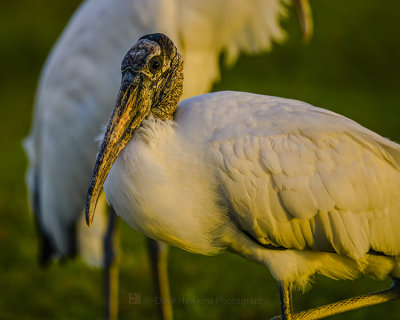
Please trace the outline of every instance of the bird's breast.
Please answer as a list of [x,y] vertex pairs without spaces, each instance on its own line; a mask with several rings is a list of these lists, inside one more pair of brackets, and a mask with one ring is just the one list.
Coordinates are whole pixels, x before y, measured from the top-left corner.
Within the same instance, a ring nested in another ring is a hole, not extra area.
[[116,160],[104,185],[107,201],[130,226],[152,238],[164,241],[192,252],[204,254],[216,254],[220,249],[215,240],[215,230],[226,222],[225,209],[219,205],[217,186],[207,153],[201,143],[197,144],[188,136],[176,129],[176,124],[172,121],[145,120]]

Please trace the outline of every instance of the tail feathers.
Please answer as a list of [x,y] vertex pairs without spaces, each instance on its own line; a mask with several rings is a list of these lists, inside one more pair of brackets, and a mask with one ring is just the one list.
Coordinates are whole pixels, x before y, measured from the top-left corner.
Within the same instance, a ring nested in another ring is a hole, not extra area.
[[46,231],[42,221],[42,215],[40,199],[40,186],[39,171],[37,167],[35,168],[30,168],[27,174],[27,180],[30,191],[30,200],[31,208],[34,214],[36,228],[39,240],[38,257],[38,262],[41,267],[47,267],[52,259],[75,257],[77,249],[76,240],[76,228],[74,224],[67,227],[68,241],[66,250],[62,253],[58,251],[50,234]]
[[52,258],[54,257],[56,252],[48,235],[41,228],[37,218],[35,218],[35,220],[36,228],[39,240],[38,260],[38,264],[42,267],[47,267]]
[[56,247],[51,237],[43,228],[40,224],[39,219],[35,213],[35,222],[38,236],[39,240],[38,255],[38,264],[42,267],[48,267],[52,260],[59,260],[63,261],[70,258],[75,258],[77,254],[76,233],[76,227],[72,226],[68,227],[68,231],[69,239],[68,246],[65,252],[60,252]]
[[[38,262],[40,266],[47,267],[53,259],[63,261],[74,257],[78,254],[78,250],[87,264],[94,267],[102,267],[103,263],[103,239],[106,227],[106,219],[105,215],[107,207],[104,194],[101,194],[96,211],[96,219],[91,229],[87,228],[83,214],[81,219],[72,223],[68,226],[62,225],[54,225],[50,230],[45,226],[41,201],[42,193],[40,174],[40,155],[39,148],[35,143],[35,135],[33,133],[22,142],[29,161],[28,169],[26,175],[26,182],[28,189],[30,209],[34,214],[36,228],[39,240],[38,243]],[[53,238],[58,235],[58,242]]]
[[50,259],[55,255],[55,249],[51,241],[49,235],[45,231],[41,223],[40,196],[39,177],[38,170],[33,170],[33,183],[30,185],[31,189],[31,202],[32,210],[34,214],[35,218],[35,223],[38,236],[39,240],[38,261],[40,266],[44,267],[48,266]]

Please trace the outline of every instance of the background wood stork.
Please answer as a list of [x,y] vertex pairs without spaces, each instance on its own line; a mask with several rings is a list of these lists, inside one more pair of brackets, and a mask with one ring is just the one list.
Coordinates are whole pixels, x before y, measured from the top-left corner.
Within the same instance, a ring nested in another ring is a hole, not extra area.
[[[97,157],[87,195],[86,216],[88,226],[92,224],[97,200],[103,184],[107,201],[130,226],[152,238],[163,241],[194,253],[212,255],[228,250],[268,267],[280,286],[282,319],[317,319],[345,311],[400,298],[400,234],[397,229],[400,224],[400,145],[386,139],[343,116],[296,100],[229,91],[198,96],[179,102],[183,89],[183,60],[170,39],[161,33],[143,36],[128,52],[121,63],[122,80],[120,91]],[[380,279],[389,275],[396,280],[389,290],[344,301],[297,314],[292,313],[291,291],[293,285],[304,288],[315,273],[335,279],[353,279],[363,274]]]
[[[103,247],[100,239],[104,236],[105,223],[100,220],[93,231],[82,233],[79,225],[86,189],[96,152],[95,137],[109,115],[119,82],[118,68],[120,57],[141,34],[158,31],[164,32],[173,38],[181,49],[186,61],[186,76],[184,97],[188,97],[209,91],[213,82],[219,77],[219,56],[225,52],[227,63],[232,64],[241,52],[253,53],[270,49],[273,42],[282,42],[286,36],[279,23],[288,12],[282,0],[258,0],[239,2],[230,0],[208,1],[184,1],[92,0],[84,2],[69,23],[49,57],[42,74],[37,93],[35,114],[32,129],[25,145],[30,160],[27,179],[32,207],[36,214],[43,241],[42,261],[46,260],[53,256],[62,257],[74,255],[78,249],[90,264],[98,265],[102,255]],[[295,0],[295,5],[300,17],[309,16],[307,1]],[[306,36],[312,33],[305,17],[302,21]]]
[[[33,100],[39,73],[48,53],[71,14],[80,1],[72,0],[29,2],[22,0],[0,2],[1,39],[0,62],[2,69],[0,76],[0,164],[2,168],[0,175],[0,269],[0,317],[4,319],[28,319],[58,318],[79,319],[102,318],[102,294],[101,269],[87,269],[79,258],[60,265],[56,264],[44,272],[36,264],[37,238],[33,217],[28,211],[24,178],[26,166],[26,157],[20,143],[28,133],[31,123]],[[400,141],[398,126],[399,76],[400,65],[397,58],[400,54],[400,44],[397,40],[399,2],[394,0],[384,1],[372,0],[367,2],[354,0],[350,3],[341,1],[312,1],[314,16],[318,28],[309,46],[301,46],[296,18],[292,15],[283,25],[290,35],[283,46],[277,46],[268,54],[249,57],[241,56],[233,69],[222,67],[220,80],[213,90],[239,90],[292,98],[309,102],[314,105],[323,106],[345,115],[384,136]],[[276,312],[279,305],[276,281],[266,272],[264,267],[229,253],[211,257],[196,255],[171,247],[169,251],[172,261],[178,262],[169,265],[173,297],[186,299],[187,303],[177,303],[174,307],[175,319],[186,319],[189,313],[192,319],[210,318],[259,319]],[[147,299],[154,296],[144,237],[139,232],[134,232],[124,223],[120,223],[122,246],[133,253],[125,254],[121,262],[121,278],[133,280],[120,282],[120,319],[143,318],[158,320],[157,309]],[[344,298],[343,292],[350,296],[390,286],[390,279],[380,283],[368,278],[339,282],[321,276],[304,295],[297,294],[295,301],[297,310],[311,307]],[[332,317],[332,319],[377,319],[383,316],[389,320],[397,319],[400,309],[400,304],[394,302]],[[141,305],[129,305],[129,292],[141,292]]]

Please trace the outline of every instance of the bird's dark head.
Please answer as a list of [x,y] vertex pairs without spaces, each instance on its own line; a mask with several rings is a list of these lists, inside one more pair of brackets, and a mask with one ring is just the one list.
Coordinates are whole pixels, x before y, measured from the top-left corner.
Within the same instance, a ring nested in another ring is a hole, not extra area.
[[[127,95],[131,96],[133,91],[139,92],[143,95],[142,106],[150,108],[150,112],[155,116],[162,119],[171,118],[179,100],[182,94],[183,82],[183,60],[173,43],[168,37],[163,34],[157,33],[141,37],[138,41],[127,53],[123,59],[121,66],[122,79],[119,99]],[[144,106],[143,102],[148,102]]]
[[86,220],[90,227],[92,221],[98,196],[105,180],[115,160],[132,136],[135,130],[149,115],[162,120],[171,119],[182,94],[183,84],[183,60],[171,40],[163,34],[157,33],[141,37],[138,41],[128,52],[123,59],[121,66],[122,77],[121,86],[117,100],[97,157],[88,191],[86,203]]

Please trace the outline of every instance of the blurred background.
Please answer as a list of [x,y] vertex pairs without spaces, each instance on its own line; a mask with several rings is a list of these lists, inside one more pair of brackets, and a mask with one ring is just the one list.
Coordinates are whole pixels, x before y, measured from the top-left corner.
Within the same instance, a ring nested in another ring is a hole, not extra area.
[[[24,177],[26,160],[20,143],[30,129],[33,101],[39,73],[49,51],[80,1],[74,0],[51,1],[47,0],[29,1],[1,1],[0,8],[0,148],[1,152],[0,165],[0,319],[99,319],[103,317],[102,270],[90,269],[80,260],[51,265],[46,271],[37,266],[37,239],[33,219],[28,209]],[[268,54],[241,58],[233,69],[223,68],[221,80],[213,90],[239,90],[298,99],[341,113],[384,136],[400,142],[399,108],[400,94],[400,20],[398,16],[400,4],[397,0],[376,0],[320,0],[311,2],[315,25],[315,34],[309,45],[302,44],[294,13],[284,22],[290,38],[284,44],[278,45]],[[171,295],[177,299],[174,309],[175,319],[219,319],[223,317],[235,319],[267,319],[279,313],[278,286],[265,268],[231,254],[209,257],[193,255],[171,247],[170,262]],[[158,319],[144,238],[121,222],[123,256],[121,261],[120,286],[120,319]],[[385,288],[391,283],[390,279],[380,282],[364,278],[356,281],[337,281],[316,277],[311,291],[294,293],[295,310],[320,305],[350,296]],[[400,315],[400,301],[331,317],[334,319],[370,319],[375,318],[398,319]],[[140,304],[129,304],[129,296],[140,294]]]

